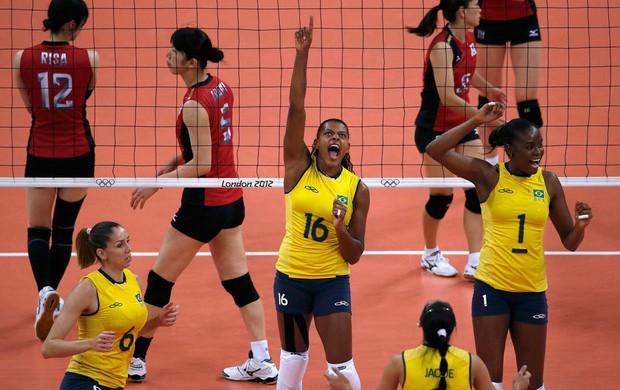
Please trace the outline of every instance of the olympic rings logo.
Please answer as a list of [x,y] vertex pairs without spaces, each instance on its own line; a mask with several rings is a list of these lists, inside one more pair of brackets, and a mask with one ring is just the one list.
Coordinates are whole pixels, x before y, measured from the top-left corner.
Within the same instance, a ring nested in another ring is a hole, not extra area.
[[318,193],[319,192],[315,187],[311,186],[305,186],[304,188],[314,193]]
[[110,303],[109,308],[114,308],[123,306],[124,305],[120,302],[115,302],[111,304]]
[[115,180],[113,179],[96,179],[95,181],[97,185],[98,185],[101,187],[111,187],[115,184]]
[[500,193],[506,193],[511,194],[514,192],[511,189],[507,188],[503,188],[497,191]]
[[381,183],[384,187],[388,188],[392,188],[396,187],[400,184],[400,180],[398,179],[381,179]]
[[336,306],[349,306],[349,303],[348,302],[343,300],[344,301],[340,301],[333,304]]
[[545,319],[546,317],[546,316],[544,313],[542,314],[533,315],[533,319]]

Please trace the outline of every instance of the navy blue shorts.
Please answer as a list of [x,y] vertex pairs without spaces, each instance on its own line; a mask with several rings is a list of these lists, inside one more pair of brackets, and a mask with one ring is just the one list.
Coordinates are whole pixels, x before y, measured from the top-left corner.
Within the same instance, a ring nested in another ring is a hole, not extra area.
[[66,178],[78,177],[81,178],[90,178],[94,177],[95,169],[95,155],[94,150],[81,156],[69,158],[46,158],[27,155],[25,171],[25,177]]
[[96,381],[89,377],[74,373],[66,372],[60,385],[60,390],[123,390],[123,387],[112,388],[101,385]]
[[[416,127],[414,136],[417,149],[420,153],[424,153],[427,146],[435,139],[445,133],[433,130],[429,130],[417,127]],[[469,133],[459,141],[459,145],[473,140],[480,139],[480,137],[477,130],[473,130]]]
[[491,45],[505,45],[508,41],[512,45],[522,44],[529,42],[541,41],[540,29],[538,19],[536,14],[523,18],[505,21],[489,20],[480,20],[479,24],[474,30],[476,42],[480,44]]
[[274,286],[274,297],[276,305],[276,312],[286,314],[304,314],[313,313],[316,317],[342,312],[351,313],[351,300],[350,279],[349,275],[337,276],[333,278],[319,279],[305,279],[291,278],[282,272],[276,271]]
[[219,206],[201,206],[182,203],[179,209],[172,219],[171,224],[178,231],[196,240],[206,243],[210,242],[221,230],[235,228],[243,223],[245,216],[245,210],[243,198],[227,205]]
[[476,279],[474,282],[474,291],[472,299],[472,317],[502,315],[509,314],[512,320],[533,324],[546,324],[548,321],[548,306],[545,292],[509,292],[498,290],[483,282]]

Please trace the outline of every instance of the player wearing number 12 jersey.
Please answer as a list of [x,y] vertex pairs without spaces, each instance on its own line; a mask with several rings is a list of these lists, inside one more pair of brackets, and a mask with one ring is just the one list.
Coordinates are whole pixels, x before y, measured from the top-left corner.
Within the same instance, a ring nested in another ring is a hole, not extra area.
[[[95,169],[94,142],[86,115],[86,102],[95,87],[98,57],[94,50],[81,49],[70,44],[79,35],[89,16],[88,8],[83,0],[54,0],[49,5],[47,17],[43,22],[45,30],[50,32],[48,39],[42,43],[18,52],[14,60],[14,78],[27,111],[33,117],[28,141],[25,177],[49,178],[70,177],[93,178]],[[63,306],[63,301],[56,291],[70,260],[72,249],[74,226],[88,188],[37,188],[29,187],[25,189],[28,230],[28,254],[39,295],[35,321],[35,333],[40,339],[44,339]]]
[[472,313],[477,355],[485,362],[496,388],[501,388],[505,345],[508,331],[511,335],[518,367],[526,364],[532,375],[529,389],[544,389],[543,377],[548,315],[546,294],[547,282],[544,259],[543,239],[546,220],[550,218],[565,248],[572,251],[576,250],[584,238],[585,230],[592,218],[592,210],[588,204],[580,201],[575,202],[575,218],[571,216],[560,181],[554,173],[543,169],[540,165],[544,154],[542,135],[536,125],[524,119],[514,119],[492,131],[489,137],[489,145],[493,147],[502,146],[510,160],[502,164],[492,165],[481,159],[470,157],[454,151],[454,147],[462,137],[476,127],[497,120],[504,113],[504,105],[494,102],[485,104],[474,117],[443,134],[427,146],[426,151],[431,157],[455,174],[473,183],[481,202],[485,233],[479,266],[475,274]]
[[310,152],[304,140],[306,120],[305,100],[307,81],[307,63],[312,40],[313,20],[311,16],[309,26],[298,30],[295,34],[296,54],[290,88],[290,103],[284,139],[284,184],[286,215],[286,233],[280,248],[274,285],[274,292],[281,345],[280,370],[277,389],[299,389],[308,363],[309,327],[313,319],[323,344],[328,367],[335,366],[347,377],[354,389],[360,389],[360,381],[353,361],[352,348],[351,293],[349,278],[349,265],[357,263],[363,253],[366,222],[370,199],[368,188],[353,173],[349,158],[349,127],[341,119],[327,119],[319,126]]

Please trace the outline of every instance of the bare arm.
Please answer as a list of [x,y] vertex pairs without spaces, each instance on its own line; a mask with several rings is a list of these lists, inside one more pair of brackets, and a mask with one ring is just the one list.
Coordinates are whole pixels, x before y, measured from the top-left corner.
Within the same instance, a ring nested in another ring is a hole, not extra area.
[[28,113],[32,114],[32,103],[28,94],[27,89],[23,81],[21,76],[20,67],[21,59],[23,54],[23,50],[21,50],[16,53],[14,60],[13,69],[15,83],[17,88],[24,103],[24,105]]
[[308,27],[301,28],[295,34],[295,40],[296,54],[291,81],[289,100],[289,108],[285,134],[283,142],[284,152],[283,156],[285,168],[284,183],[285,192],[289,191],[294,186],[310,163],[310,154],[304,140],[305,124],[306,120],[305,101],[307,82],[307,67],[309,51],[312,42],[313,24],[313,18],[311,15]]
[[[149,311],[148,315],[148,319],[143,328],[140,330],[139,335],[147,334],[153,330],[158,327],[168,327],[176,324],[177,318],[179,314],[179,306],[170,302],[162,308],[158,310]],[[150,305],[147,305],[147,309],[151,307]]]
[[402,353],[397,354],[393,355],[385,366],[379,383],[376,388],[378,390],[396,390],[400,386],[404,385],[404,364],[403,360]]
[[487,368],[483,361],[475,354],[471,354],[471,359],[472,381],[473,387],[477,390],[495,390],[495,387],[493,385]]
[[478,194],[481,200],[485,200],[488,196],[489,191],[494,187],[498,179],[498,175],[494,168],[486,161],[456,152],[455,148],[463,137],[480,125],[491,122],[498,119],[504,113],[504,107],[500,104],[487,104],[480,109],[476,116],[469,119],[463,123],[451,129],[435,139],[426,148],[426,153],[435,160],[455,174],[460,177],[470,181],[476,186]]
[[89,90],[93,90],[94,89],[96,85],[98,69],[99,65],[99,57],[98,53],[94,50],[88,50],[89,58],[93,71],[93,75],[90,81],[88,88]]
[[[550,218],[565,248],[571,251],[575,251],[583,240],[585,233],[585,229],[589,224],[592,218],[592,210],[588,204],[578,201],[575,205],[575,216],[573,217],[569,211],[563,189],[556,175],[553,172],[543,171],[545,183],[550,193],[551,199],[549,213]],[[578,215],[587,215],[587,219],[578,219]]]
[[[360,181],[355,200],[354,211],[350,221],[348,229],[343,223],[346,209],[340,202],[334,199],[334,209],[332,213],[332,221],[334,225],[338,239],[340,251],[346,261],[350,264],[354,264],[358,262],[364,250],[364,244],[366,224],[370,201],[369,189],[364,183]],[[340,209],[340,213],[336,212]]]
[[111,350],[114,344],[115,332],[111,331],[105,331],[101,333],[96,337],[91,339],[73,340],[65,340],[65,338],[74,326],[82,313],[95,313],[98,308],[98,303],[96,287],[89,279],[85,279],[76,286],[68,296],[65,301],[63,309],[53,325],[48,336],[42,346],[42,353],[45,358],[70,356],[90,350],[101,352],[107,352]]

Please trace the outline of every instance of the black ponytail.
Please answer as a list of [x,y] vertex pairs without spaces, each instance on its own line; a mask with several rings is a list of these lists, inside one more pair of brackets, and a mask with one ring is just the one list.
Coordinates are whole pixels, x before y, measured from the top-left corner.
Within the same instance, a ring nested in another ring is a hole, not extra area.
[[64,24],[71,21],[75,21],[76,25],[76,28],[81,27],[87,20],[89,16],[89,12],[86,3],[82,0],[52,0],[48,8],[47,15],[47,19],[43,20],[44,32],[49,30],[53,33],[58,33]]
[[455,22],[457,10],[462,7],[467,8],[469,4],[472,0],[441,0],[439,5],[432,8],[427,12],[422,20],[417,27],[406,27],[409,32],[422,37],[427,37],[433,34],[437,26],[438,17],[438,13],[441,9],[444,19],[450,22]]
[[449,303],[441,301],[429,301],[425,306],[420,317],[419,323],[422,327],[424,336],[424,343],[427,347],[437,349],[441,357],[439,369],[440,373],[440,379],[437,390],[446,390],[447,384],[448,363],[446,359],[446,354],[450,345],[449,342],[450,337],[456,325],[456,321],[454,313]]

